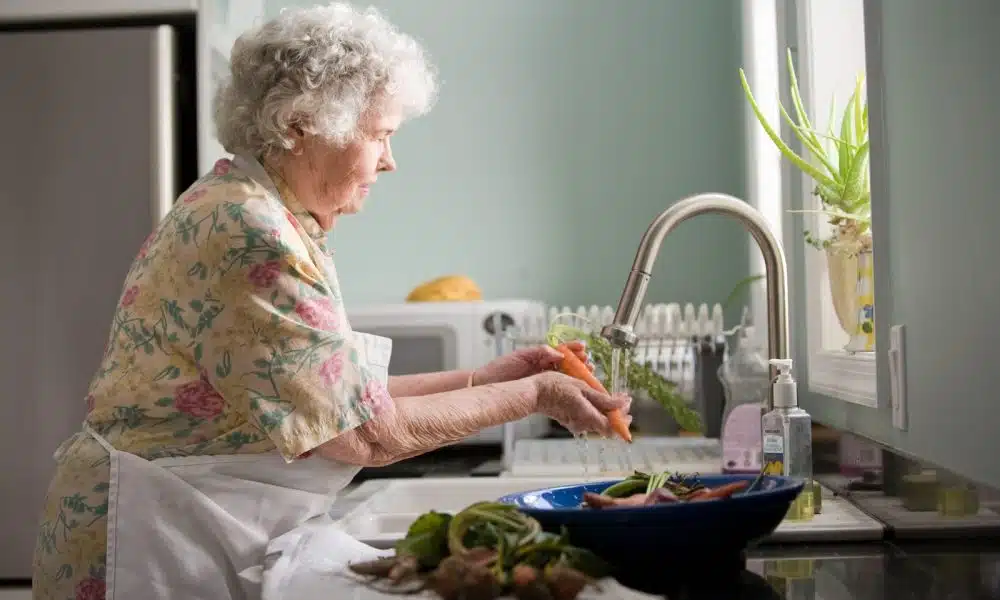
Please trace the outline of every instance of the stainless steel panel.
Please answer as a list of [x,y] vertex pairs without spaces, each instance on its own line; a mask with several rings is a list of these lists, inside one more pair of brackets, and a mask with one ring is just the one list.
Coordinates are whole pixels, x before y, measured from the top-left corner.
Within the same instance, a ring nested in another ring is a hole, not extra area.
[[62,441],[81,427],[88,384],[99,363],[123,280],[140,245],[173,199],[172,33],[169,28],[118,29],[0,34],[4,92],[0,97],[0,203],[5,218],[0,219],[0,275],[5,286],[0,298],[0,377],[3,384],[3,419],[0,423],[0,495],[3,499],[0,528],[6,542],[0,546],[0,579],[29,577],[38,518],[54,463],[51,454]]

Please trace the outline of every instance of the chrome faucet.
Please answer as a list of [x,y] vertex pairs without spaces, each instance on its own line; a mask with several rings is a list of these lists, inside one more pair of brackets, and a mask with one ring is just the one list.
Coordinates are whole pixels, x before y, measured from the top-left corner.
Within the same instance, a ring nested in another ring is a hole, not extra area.
[[[634,328],[641,309],[653,268],[663,240],[678,224],[699,214],[714,213],[734,216],[748,229],[760,248],[765,260],[768,316],[768,336],[769,358],[787,359],[790,346],[788,329],[787,274],[786,261],[782,247],[759,211],[739,199],[724,194],[708,193],[686,198],[671,206],[656,217],[641,239],[632,268],[623,291],[612,323],[602,329],[601,333],[614,347],[633,348],[638,340]],[[768,412],[774,407],[769,392],[767,404]]]

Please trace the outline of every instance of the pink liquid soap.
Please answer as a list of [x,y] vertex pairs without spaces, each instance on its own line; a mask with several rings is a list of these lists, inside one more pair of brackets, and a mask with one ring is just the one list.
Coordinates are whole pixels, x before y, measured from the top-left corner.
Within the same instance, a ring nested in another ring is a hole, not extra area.
[[762,411],[760,405],[751,403],[735,407],[729,414],[723,426],[721,439],[722,445],[722,472],[727,473],[758,473],[761,469],[762,440],[761,425]]

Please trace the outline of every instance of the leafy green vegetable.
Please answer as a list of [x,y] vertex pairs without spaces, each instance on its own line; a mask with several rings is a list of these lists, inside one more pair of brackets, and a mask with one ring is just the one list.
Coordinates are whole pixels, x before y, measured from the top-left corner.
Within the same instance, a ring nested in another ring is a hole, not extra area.
[[496,598],[505,592],[521,592],[515,573],[527,574],[534,589],[547,591],[550,598],[572,600],[585,585],[610,573],[609,565],[588,550],[572,546],[565,530],[558,534],[544,532],[538,522],[509,505],[480,501],[452,516],[432,511],[420,516],[409,527],[406,537],[397,544],[395,556],[349,565],[353,573],[368,578],[369,583],[388,580],[392,587],[381,591],[399,594],[413,594],[429,589],[447,600],[462,598]]
[[448,553],[448,531],[453,517],[449,514],[432,511],[419,516],[409,527],[406,536],[395,544],[396,554],[412,556],[417,560],[422,567],[431,568],[436,567]]
[[602,495],[611,497],[622,498],[628,497],[638,493],[650,493],[659,488],[665,488],[679,498],[684,498],[704,487],[698,480],[697,475],[685,475],[668,472],[663,472],[650,475],[636,470],[636,472],[624,480],[605,489]]
[[647,478],[640,475],[633,475],[620,482],[614,484],[605,489],[602,494],[609,497],[622,498],[627,497],[645,491],[647,487]]

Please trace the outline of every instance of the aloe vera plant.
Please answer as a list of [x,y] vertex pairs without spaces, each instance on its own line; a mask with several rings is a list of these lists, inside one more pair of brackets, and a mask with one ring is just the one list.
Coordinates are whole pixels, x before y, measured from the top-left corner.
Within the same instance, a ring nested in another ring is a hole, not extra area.
[[826,239],[818,238],[806,231],[807,242],[817,248],[824,249],[833,246],[856,251],[870,247],[870,199],[868,119],[868,107],[863,95],[863,76],[858,76],[854,90],[843,111],[838,132],[834,124],[836,112],[832,103],[828,131],[818,131],[806,113],[802,100],[790,50],[787,59],[790,78],[790,88],[795,120],[779,102],[780,113],[811,158],[799,156],[780,136],[767,120],[754,98],[744,71],[740,68],[740,77],[745,94],[755,115],[769,137],[785,157],[816,183],[814,192],[823,207],[818,210],[804,210],[795,212],[824,214],[834,229],[833,235]]

